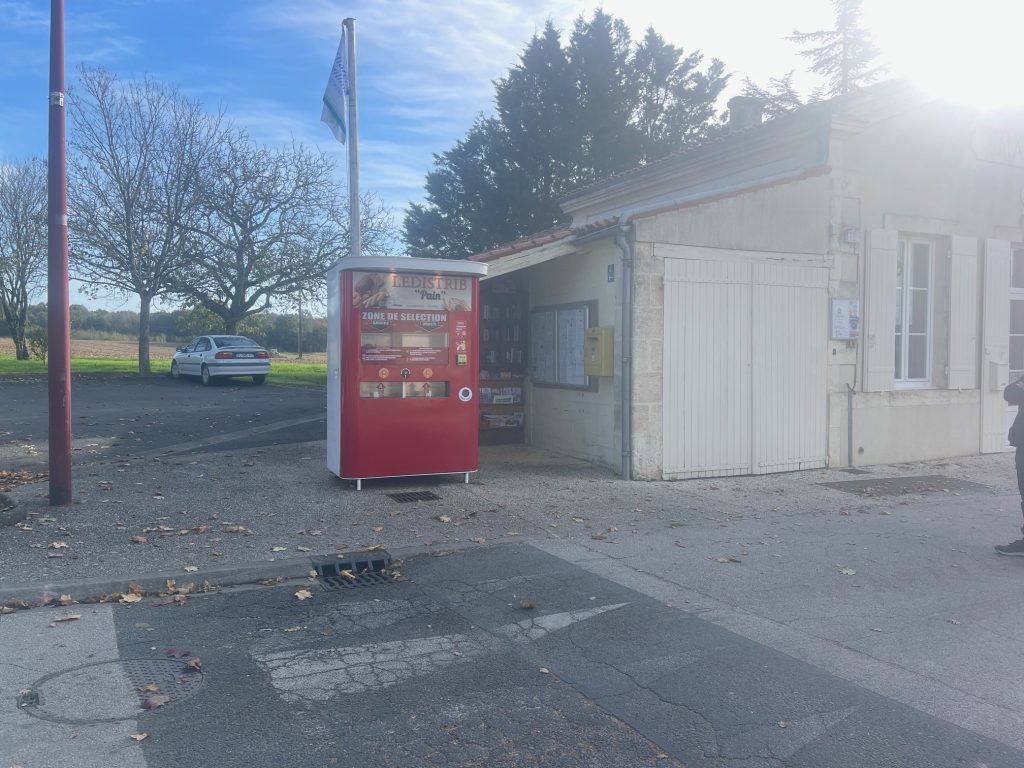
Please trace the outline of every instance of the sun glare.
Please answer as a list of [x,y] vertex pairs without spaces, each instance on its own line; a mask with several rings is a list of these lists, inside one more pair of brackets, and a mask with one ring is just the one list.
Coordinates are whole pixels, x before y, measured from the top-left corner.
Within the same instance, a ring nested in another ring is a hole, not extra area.
[[1024,104],[1024,85],[1020,37],[1024,24],[1024,3],[1018,0],[956,0],[941,2],[918,0],[865,0],[863,7],[863,23],[869,29],[889,68],[889,76],[905,76],[921,88],[934,95],[983,107],[1001,107]]

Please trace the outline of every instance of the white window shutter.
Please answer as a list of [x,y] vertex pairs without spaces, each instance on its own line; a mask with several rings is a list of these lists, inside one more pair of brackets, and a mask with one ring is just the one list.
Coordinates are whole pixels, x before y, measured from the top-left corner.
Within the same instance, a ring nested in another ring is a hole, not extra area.
[[978,242],[976,238],[953,236],[951,240],[950,275],[949,356],[949,368],[948,385],[950,389],[976,389],[978,385],[977,371],[978,367]]
[[981,453],[993,453],[1007,450],[1007,406],[1002,397],[1005,376],[1008,365],[1010,320],[1009,313],[1009,288],[1011,277],[1011,246],[1008,241],[989,239],[985,241],[985,249],[982,303],[981,410]]
[[864,310],[862,320],[864,327],[864,359],[865,371],[863,389],[867,391],[887,391],[893,389],[895,371],[896,281],[896,267],[898,234],[897,230],[878,229],[870,231],[866,250]]

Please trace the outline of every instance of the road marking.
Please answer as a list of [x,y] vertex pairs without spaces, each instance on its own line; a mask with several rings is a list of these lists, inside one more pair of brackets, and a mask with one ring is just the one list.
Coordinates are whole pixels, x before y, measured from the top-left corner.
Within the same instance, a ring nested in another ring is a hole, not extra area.
[[627,602],[588,609],[542,616],[499,627],[492,634],[483,630],[442,636],[418,638],[352,647],[289,650],[253,655],[257,663],[267,671],[273,684],[286,702],[294,703],[304,700],[323,703],[337,694],[358,693],[390,687],[453,665],[466,663],[503,649],[501,637],[519,644],[535,641],[551,633],[609,611],[624,607]]
[[[63,724],[36,718],[15,707],[13,701],[18,691],[30,688],[35,681],[49,674],[80,667],[85,659],[89,662],[114,661],[119,657],[113,617],[113,605],[75,606],[81,620],[49,626],[62,613],[61,609],[44,608],[20,612],[0,618],[0,688],[6,700],[0,708],[0,759],[2,765],[47,766],[73,766],[77,768],[145,768],[146,764],[142,749],[128,737],[139,729],[137,719],[86,725]],[[95,705],[97,692],[86,687],[71,686],[60,690],[62,709],[85,712]],[[136,696],[126,676],[122,681],[104,680],[103,692],[115,690],[129,701]]]

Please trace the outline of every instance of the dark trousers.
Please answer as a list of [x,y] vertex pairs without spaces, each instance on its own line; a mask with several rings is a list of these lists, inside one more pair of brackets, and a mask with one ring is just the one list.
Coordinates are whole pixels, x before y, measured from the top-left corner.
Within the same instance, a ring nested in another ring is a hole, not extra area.
[[[1015,459],[1016,472],[1019,492],[1020,492],[1022,499],[1021,505],[1022,515],[1024,515],[1024,446],[1016,448]],[[1024,526],[1022,526],[1022,533],[1024,533]]]

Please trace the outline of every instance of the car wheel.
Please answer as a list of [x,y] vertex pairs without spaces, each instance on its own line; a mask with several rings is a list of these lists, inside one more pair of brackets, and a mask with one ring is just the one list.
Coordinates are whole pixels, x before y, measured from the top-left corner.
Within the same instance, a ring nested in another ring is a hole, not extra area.
[[253,375],[252,380],[255,385],[261,385],[265,384],[267,376],[265,373],[260,375]]
[[204,364],[201,369],[201,377],[202,383],[206,386],[210,386],[213,382],[213,378],[210,373],[208,366]]
[[172,361],[170,373],[172,378],[176,379],[180,378],[180,372],[176,361]]

